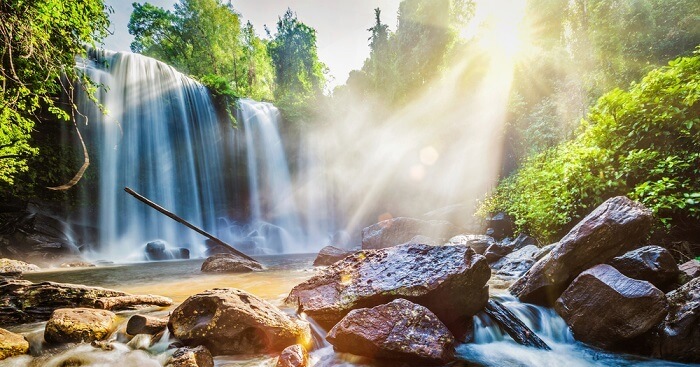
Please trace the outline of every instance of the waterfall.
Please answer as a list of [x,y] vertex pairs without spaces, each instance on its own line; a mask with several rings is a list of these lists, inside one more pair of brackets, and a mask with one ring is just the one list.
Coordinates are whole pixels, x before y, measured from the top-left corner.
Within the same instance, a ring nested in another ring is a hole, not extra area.
[[89,59],[78,61],[78,67],[102,87],[95,96],[108,112],[104,115],[84,93],[78,93],[78,125],[84,133],[92,163],[84,180],[79,186],[81,200],[84,204],[76,221],[96,227],[99,236],[93,257],[115,261],[143,260],[145,243],[162,239],[172,248],[187,248],[194,257],[205,255],[205,239],[124,193],[123,188],[127,186],[192,223],[251,254],[270,253],[309,252],[323,243],[308,242],[302,216],[296,207],[292,178],[279,131],[280,113],[272,104],[243,99],[238,101],[238,129],[219,119],[210,93],[205,87],[166,64],[138,54],[91,50]]

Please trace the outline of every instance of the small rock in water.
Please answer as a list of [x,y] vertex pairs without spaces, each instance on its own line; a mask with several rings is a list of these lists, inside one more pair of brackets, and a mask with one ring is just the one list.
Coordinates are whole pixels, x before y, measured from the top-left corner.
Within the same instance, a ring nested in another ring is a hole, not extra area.
[[299,344],[295,344],[284,349],[280,355],[277,362],[276,367],[307,367],[308,363],[308,355],[307,351],[305,347]]
[[353,253],[354,252],[345,250],[332,246],[326,246],[320,250],[313,264],[315,266],[327,266],[332,264],[344,258]]
[[165,366],[168,367],[214,367],[214,361],[211,353],[203,346],[199,346],[195,347],[186,347],[178,348],[167,362]]
[[353,310],[328,332],[327,340],[334,346],[335,351],[344,352],[373,358],[397,360],[419,364],[444,364],[453,359],[455,340],[453,336],[444,324],[427,308],[403,299],[398,299],[386,304],[377,306],[373,308],[365,308]]
[[571,328],[576,339],[599,347],[612,347],[619,343],[641,335],[662,321],[667,314],[667,304],[665,294],[648,282],[628,278],[611,266],[603,263],[585,271],[576,278],[556,302],[555,309]]
[[679,269],[673,257],[669,251],[659,246],[647,246],[625,253],[624,255],[613,258],[608,264],[614,267],[623,274],[628,277],[635,279],[648,281],[657,287],[663,290],[669,290],[670,286],[677,282],[679,273]]
[[188,346],[204,345],[215,355],[246,354],[278,352],[291,345],[299,343],[306,343],[311,340],[310,328],[307,322],[293,319],[273,305],[247,292],[231,288],[210,290],[191,296],[172,312],[168,326],[174,336]]
[[41,269],[36,265],[17,260],[2,258],[0,261],[0,277],[5,276],[12,276],[12,277],[23,274],[21,273],[38,271]]
[[168,246],[166,242],[161,240],[156,240],[147,243],[145,250],[147,260],[151,261],[155,261],[168,260],[171,258],[171,254],[166,250]]
[[382,249],[406,243],[416,236],[421,235],[436,239],[448,239],[458,234],[463,230],[446,221],[426,221],[418,219],[403,217],[397,217],[380,222],[365,228],[362,231],[362,249]]
[[4,329],[0,329],[0,360],[20,355],[27,354],[29,350],[29,344],[27,340],[21,335],[13,333]]
[[158,333],[164,330],[167,326],[168,320],[146,315],[134,315],[127,321],[126,333],[130,335],[146,334],[153,335]]
[[637,244],[647,235],[651,227],[653,217],[651,212],[641,204],[622,196],[608,199],[582,220],[569,232],[549,254],[537,262],[509,288],[510,292],[524,302],[546,305],[552,305],[571,282],[583,271],[595,265],[604,263],[610,260],[623,250]]
[[89,342],[97,340],[103,340],[110,336],[116,328],[116,315],[110,311],[84,308],[76,308],[74,309],[59,309],[55,310],[45,327],[44,337],[47,342],[52,343]]
[[539,250],[535,245],[529,245],[507,255],[491,265],[492,269],[497,270],[497,274],[506,277],[512,278],[521,276],[523,274],[532,267],[535,262],[535,256]]
[[258,271],[265,269],[260,263],[246,259],[237,255],[228,253],[220,253],[207,258],[201,267],[201,272],[228,273],[240,273]]
[[448,244],[451,245],[459,245],[468,246],[472,248],[477,254],[484,254],[487,248],[496,243],[495,239],[489,236],[485,235],[464,234],[453,237],[449,239]]
[[73,262],[65,262],[59,265],[59,267],[64,268],[79,268],[94,267],[97,265],[84,261],[75,261]]
[[665,319],[652,335],[652,348],[654,357],[692,363],[700,363],[700,278],[694,278],[690,282],[667,294],[667,298],[669,306],[669,312]]

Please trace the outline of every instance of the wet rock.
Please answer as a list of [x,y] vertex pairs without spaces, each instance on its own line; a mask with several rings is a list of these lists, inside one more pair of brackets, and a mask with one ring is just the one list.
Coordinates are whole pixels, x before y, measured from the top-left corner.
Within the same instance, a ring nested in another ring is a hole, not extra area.
[[214,361],[211,353],[203,346],[198,346],[196,347],[185,347],[179,348],[173,353],[171,357],[166,363],[165,367],[214,367]]
[[628,277],[635,279],[648,281],[660,289],[665,290],[669,290],[670,286],[678,281],[679,269],[674,259],[667,249],[657,246],[647,246],[625,253],[624,255],[613,258],[608,264],[614,267],[623,274]]
[[185,260],[190,259],[190,251],[188,248],[180,247],[182,248],[178,248],[173,251],[173,257],[176,259],[180,259]]
[[694,259],[682,264],[679,266],[679,270],[685,274],[692,279],[693,278],[695,278],[700,277],[700,261]]
[[293,288],[286,301],[325,327],[332,327],[353,309],[372,307],[400,298],[425,306],[438,316],[458,337],[470,317],[483,308],[488,299],[488,287],[486,283],[490,277],[490,270],[483,256],[477,254],[468,246],[403,245],[385,249],[360,251],[332,265],[317,275]]
[[403,299],[397,299],[389,303],[371,308],[364,308],[353,310],[328,332],[327,340],[334,346],[335,351],[350,353],[373,358],[398,360],[418,364],[444,364],[453,359],[455,340],[453,336],[444,324],[428,309],[422,306]]
[[524,302],[546,305],[551,305],[579,273],[595,265],[607,262],[623,250],[640,242],[648,233],[652,223],[652,213],[641,204],[622,196],[609,199],[583,219],[553,248],[549,254],[537,262],[509,288],[510,292]]
[[190,297],[172,312],[168,326],[174,336],[188,346],[205,345],[213,355],[246,354],[278,352],[291,345],[299,343],[304,344],[310,340],[310,329],[308,323],[300,320],[294,320],[271,304],[249,293],[231,288],[209,290]]
[[0,276],[7,274],[22,273],[29,272],[38,271],[41,269],[36,265],[27,263],[22,261],[9,259],[0,259]]
[[512,218],[503,212],[499,212],[487,220],[487,226],[486,235],[493,237],[497,240],[501,240],[505,238],[513,235],[514,227]]
[[80,237],[64,222],[54,217],[26,210],[21,210],[13,213],[5,213],[5,220],[3,232],[0,236],[0,257],[7,257],[41,265],[47,266],[62,262],[66,258],[80,257],[80,252],[76,244],[72,239]]
[[484,253],[486,260],[490,263],[496,262],[505,256],[524,247],[537,245],[535,239],[521,233],[516,239],[512,240],[504,239],[503,241],[494,243],[487,248]]
[[167,327],[168,319],[163,319],[151,316],[145,315],[134,315],[130,317],[127,323],[126,330],[127,334],[132,335],[144,334],[153,335],[158,333],[162,331]]
[[4,329],[0,329],[0,361],[7,358],[25,354],[29,353],[29,344],[27,340],[21,335],[13,333]]
[[246,259],[237,255],[228,253],[220,253],[207,258],[201,266],[201,272],[220,273],[240,273],[258,271],[263,270],[263,267],[260,263]]
[[380,222],[363,229],[362,234],[362,249],[379,249],[386,248],[406,243],[416,236],[421,235],[438,239],[449,238],[460,233],[461,229],[448,222],[442,221],[426,221],[418,219],[403,217],[397,217]]
[[48,320],[54,310],[61,308],[94,307],[97,300],[101,298],[110,297],[127,296],[127,293],[102,288],[49,282],[37,283],[21,280],[5,280],[0,282],[0,324],[9,325]]
[[171,259],[171,253],[167,249],[168,246],[166,242],[162,240],[156,240],[147,243],[145,249],[146,259],[150,261],[158,261],[167,260]]
[[648,282],[628,278],[611,266],[603,264],[582,272],[571,284],[556,302],[555,308],[571,328],[576,339],[599,347],[610,347],[643,334],[662,321],[667,313],[667,304],[665,294]]
[[116,328],[116,315],[110,311],[82,308],[76,308],[72,309],[59,309],[55,310],[45,327],[44,337],[47,342],[52,343],[71,343],[90,342],[96,340],[103,340],[109,337]]
[[353,253],[352,251],[348,251],[332,246],[326,246],[320,250],[313,264],[315,266],[327,266],[332,264],[340,260]]
[[483,254],[486,250],[489,247],[496,243],[495,239],[489,236],[484,235],[462,234],[453,237],[449,239],[448,244],[451,245],[462,245],[471,247],[477,254]]
[[653,357],[693,363],[700,363],[700,278],[696,278],[678,289],[667,294],[669,309],[668,314],[658,329],[653,341]]
[[295,344],[284,349],[280,355],[277,362],[276,367],[304,367],[308,366],[308,355],[307,351],[304,346],[299,344]]
[[498,275],[508,278],[518,277],[522,275],[532,267],[536,261],[535,258],[540,249],[533,245],[529,245],[509,254],[491,265],[492,269],[497,270]]

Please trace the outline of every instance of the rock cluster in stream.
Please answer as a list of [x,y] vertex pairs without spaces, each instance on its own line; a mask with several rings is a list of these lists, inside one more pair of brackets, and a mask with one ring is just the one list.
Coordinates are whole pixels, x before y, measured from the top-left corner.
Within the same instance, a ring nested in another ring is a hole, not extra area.
[[[167,327],[174,339],[172,355],[165,365],[172,367],[210,367],[215,356],[246,354],[278,354],[277,367],[308,367],[312,336],[308,317],[330,331],[324,336],[336,351],[408,365],[446,365],[455,359],[455,343],[469,341],[473,316],[482,311],[496,320],[518,343],[546,350],[550,347],[503,305],[490,299],[487,282],[492,277],[515,281],[508,290],[524,301],[554,307],[571,329],[576,340],[601,348],[687,362],[700,362],[700,269],[697,260],[685,261],[679,268],[675,252],[659,246],[644,246],[652,221],[651,211],[625,197],[615,197],[600,205],[558,242],[541,248],[536,240],[523,234],[514,237],[507,216],[497,214],[488,223],[492,236],[466,233],[449,222],[396,217],[363,229],[362,249],[350,250],[326,246],[313,264],[328,267],[316,269],[316,274],[292,289],[284,302],[298,312],[293,315],[246,291],[230,288],[214,289],[190,296],[166,318],[135,314],[126,325],[130,348],[143,348],[161,338]],[[114,330],[113,315],[107,311],[75,309],[79,307],[95,307],[100,297],[123,297],[123,293],[97,288],[6,280],[0,282],[0,320],[17,323],[48,319],[45,337],[47,341],[94,341],[94,346],[106,350],[113,347],[110,341],[101,341]],[[229,255],[216,255],[205,262],[202,271],[250,271],[242,259]],[[0,329],[0,358],[27,352],[26,340]]]

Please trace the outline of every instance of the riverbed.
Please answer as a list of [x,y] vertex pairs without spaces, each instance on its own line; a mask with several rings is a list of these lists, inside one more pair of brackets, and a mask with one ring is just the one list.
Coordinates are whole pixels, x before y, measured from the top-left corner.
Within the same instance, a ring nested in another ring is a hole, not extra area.
[[[172,298],[177,305],[189,296],[208,289],[228,287],[238,288],[259,296],[290,313],[295,311],[283,305],[283,300],[294,286],[313,276],[317,271],[312,265],[315,255],[303,255],[263,256],[256,257],[266,266],[266,271],[242,274],[203,274],[200,270],[203,259],[125,264],[109,264],[92,268],[66,269],[26,274],[24,278],[33,282],[50,281],[105,287],[138,294],[156,294]],[[520,303],[504,294],[504,281],[493,278],[490,283],[492,296],[497,297],[553,348],[550,352],[520,346],[491,323],[486,315],[480,314],[475,317],[475,343],[457,346],[457,353],[461,360],[450,366],[683,366],[687,365],[611,353],[587,347],[575,341],[562,319],[550,309]],[[165,316],[173,307],[166,309],[153,308],[119,313],[122,324],[113,337],[112,350],[105,350],[85,344],[47,347],[42,344],[44,323],[37,323],[8,328],[24,335],[30,340],[32,356],[15,357],[0,362],[0,366],[24,367],[103,366],[162,366],[170,355],[167,337],[152,346],[144,340],[129,340],[124,331],[126,319],[136,312]],[[380,362],[345,354],[336,353],[324,339],[325,331],[312,323],[315,337],[310,356],[313,367],[388,367],[402,365],[395,362]],[[258,355],[254,356],[223,356],[215,358],[216,367],[275,367],[277,355]]]

